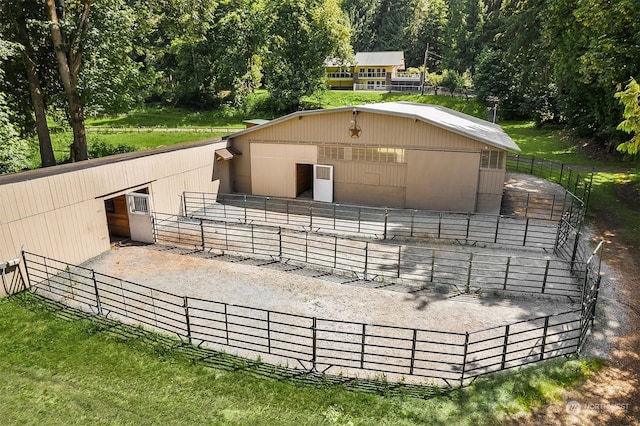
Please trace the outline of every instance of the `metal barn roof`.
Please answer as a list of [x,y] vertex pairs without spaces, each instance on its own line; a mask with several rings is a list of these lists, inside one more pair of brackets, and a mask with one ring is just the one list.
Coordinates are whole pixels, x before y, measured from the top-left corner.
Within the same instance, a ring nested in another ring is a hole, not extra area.
[[516,144],[499,125],[441,106],[435,105],[405,102],[380,103],[369,104],[296,112],[257,126],[252,127],[230,135],[224,139],[228,139],[265,128],[296,117],[345,111],[356,111],[399,116],[422,121],[451,132],[456,133],[497,148],[520,152],[520,148]]

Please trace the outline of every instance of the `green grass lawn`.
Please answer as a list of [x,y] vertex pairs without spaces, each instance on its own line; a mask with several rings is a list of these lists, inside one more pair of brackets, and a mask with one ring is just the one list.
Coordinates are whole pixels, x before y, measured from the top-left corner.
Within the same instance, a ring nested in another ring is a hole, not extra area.
[[469,387],[445,393],[426,388],[422,390],[394,388],[381,384],[378,392],[367,392],[317,380],[304,384],[299,380],[284,380],[271,370],[220,354],[203,361],[201,350],[190,350],[176,341],[134,328],[100,320],[46,303],[26,293],[12,298],[0,300],[0,393],[0,416],[3,424],[44,424],[48,425],[97,424],[132,424],[317,425],[331,424],[376,425],[464,425],[493,424],[514,414],[560,398],[562,390],[581,382],[601,367],[601,362],[570,358],[559,358],[534,367],[479,379]]

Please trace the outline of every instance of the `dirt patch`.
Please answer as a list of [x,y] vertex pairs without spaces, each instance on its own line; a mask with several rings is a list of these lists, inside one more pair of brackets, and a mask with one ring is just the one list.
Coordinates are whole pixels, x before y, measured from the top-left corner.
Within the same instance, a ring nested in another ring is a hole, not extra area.
[[615,194],[617,198],[631,209],[638,211],[640,216],[640,182],[629,182],[627,183],[621,184],[615,187]]
[[[611,347],[603,369],[582,385],[564,394],[561,402],[543,407],[528,418],[520,418],[512,424],[547,425],[640,425],[640,337],[638,333],[640,329],[640,260],[640,248],[628,240],[618,218],[614,215],[603,214],[595,218],[596,225],[593,240],[605,240],[605,257],[607,279],[610,284],[609,292],[601,293],[598,314],[594,334],[619,318],[625,319],[616,325],[616,334],[609,337]],[[616,194],[626,204],[640,213],[640,187],[628,184],[617,187]],[[609,306],[609,312],[602,311]]]

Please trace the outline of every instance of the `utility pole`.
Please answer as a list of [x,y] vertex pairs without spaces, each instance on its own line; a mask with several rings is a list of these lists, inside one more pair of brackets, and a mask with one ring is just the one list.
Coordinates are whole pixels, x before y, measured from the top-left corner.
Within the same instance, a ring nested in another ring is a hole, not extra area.
[[424,95],[425,86],[427,81],[427,63],[429,51],[429,43],[427,43],[423,64],[421,91],[421,95]]

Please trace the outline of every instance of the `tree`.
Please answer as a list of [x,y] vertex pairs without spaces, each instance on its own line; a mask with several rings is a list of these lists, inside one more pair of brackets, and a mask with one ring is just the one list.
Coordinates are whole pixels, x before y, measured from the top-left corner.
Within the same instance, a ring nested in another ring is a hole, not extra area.
[[444,70],[442,76],[442,85],[449,90],[451,96],[454,96],[456,90],[460,87],[462,82],[461,79],[461,75],[455,70]]
[[7,29],[15,41],[21,45],[20,51],[29,90],[31,105],[35,118],[35,125],[39,143],[39,150],[42,167],[52,166],[56,164],[46,114],[46,106],[44,98],[44,92],[41,82],[39,59],[28,27],[27,20],[34,19],[36,15],[36,6],[33,2],[19,1],[13,4],[8,2],[0,5],[0,9],[6,18]]
[[[79,161],[88,159],[85,125],[84,109],[78,88],[78,79],[82,64],[83,47],[89,27],[89,20],[91,9],[95,0],[87,0],[79,2],[62,3],[60,8],[66,25],[62,25],[58,17],[58,8],[54,0],[45,0],[45,10],[49,19],[49,23],[53,47],[58,66],[59,75],[67,98],[70,123],[73,131],[73,144],[71,150],[71,161]],[[76,19],[72,19],[74,14]]]
[[617,92],[615,96],[624,107],[623,118],[625,119],[616,127],[620,130],[633,135],[631,139],[618,145],[617,150],[632,155],[637,155],[640,151],[640,86],[634,78],[631,78],[630,83],[626,86],[626,90]]
[[333,57],[345,59],[350,57],[349,30],[346,18],[336,0],[269,0],[267,7],[267,14],[272,20],[269,26],[269,38],[267,45],[268,53],[265,58],[264,69],[264,80],[271,97],[278,102],[282,111],[292,111],[298,109],[303,96],[313,94],[325,86],[324,62],[327,57]]
[[[16,172],[28,166],[28,161],[27,157],[28,147],[27,143],[20,137],[19,133],[11,119],[11,113],[6,103],[5,94],[0,92],[0,174]],[[4,40],[0,39],[0,63],[5,61],[7,57],[15,53],[15,46],[12,46]],[[0,68],[0,79],[4,79],[4,74]]]

